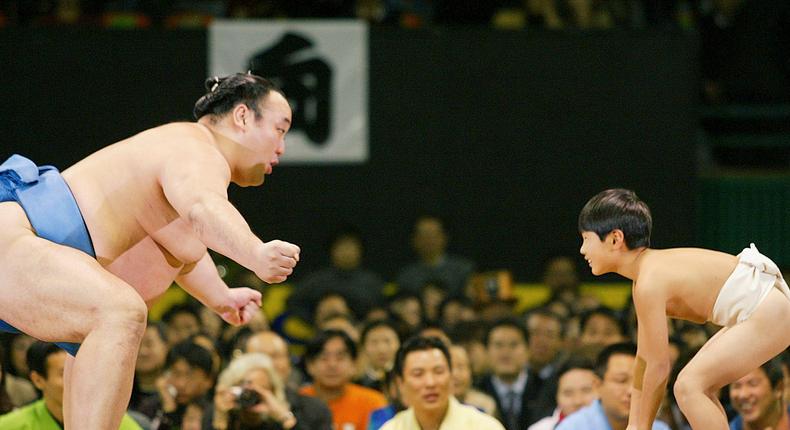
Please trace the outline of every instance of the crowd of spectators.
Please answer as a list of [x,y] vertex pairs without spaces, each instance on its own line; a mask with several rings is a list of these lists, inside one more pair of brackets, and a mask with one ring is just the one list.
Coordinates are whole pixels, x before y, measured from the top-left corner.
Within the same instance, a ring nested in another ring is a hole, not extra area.
[[[149,321],[136,362],[134,388],[122,429],[331,429],[342,430],[448,428],[464,423],[483,429],[527,430],[593,428],[623,430],[627,422],[635,349],[633,308],[613,309],[602,306],[597,296],[582,293],[574,256],[559,256],[546,262],[543,282],[551,293],[544,302],[525,309],[517,308],[505,285],[486,285],[491,294],[483,297],[472,289],[475,272],[473,261],[447,252],[448,237],[440,218],[428,216],[417,219],[411,238],[417,261],[404,267],[398,280],[416,283],[401,290],[397,284],[386,284],[372,271],[363,267],[363,240],[355,231],[345,229],[328,244],[331,266],[295,280],[290,302],[281,315],[260,315],[253,324],[241,328],[228,326],[197,303],[187,301],[170,306],[160,319]],[[0,388],[0,429],[59,428],[63,412],[63,366],[66,352],[22,334],[3,337]],[[750,373],[719,393],[735,429],[757,429],[786,427],[790,397],[790,353],[785,354]],[[670,349],[674,375],[715,332],[717,327],[670,321]],[[673,398],[671,379],[654,429],[682,430],[688,428]],[[246,283],[266,293],[266,287],[242,271],[229,283]],[[304,288],[320,290],[316,296]],[[343,287],[344,280],[356,288]]]
[[435,25],[484,25],[502,29],[592,29],[637,28],[653,26],[676,26],[687,29],[702,25],[711,18],[719,23],[725,19],[731,19],[744,3],[754,3],[756,8],[778,6],[781,0],[490,0],[311,0],[179,0],[167,2],[148,0],[3,0],[0,4],[4,23],[24,25],[57,25],[88,24],[115,27],[204,27],[216,18],[350,18],[366,20],[372,24],[419,28]]

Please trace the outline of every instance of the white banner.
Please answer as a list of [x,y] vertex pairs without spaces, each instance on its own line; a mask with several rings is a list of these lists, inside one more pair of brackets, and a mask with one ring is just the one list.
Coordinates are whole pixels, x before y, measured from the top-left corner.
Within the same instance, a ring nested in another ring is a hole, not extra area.
[[208,43],[210,76],[222,76],[250,70],[255,74],[271,79],[283,90],[293,109],[293,125],[286,138],[286,151],[281,162],[294,164],[319,163],[365,163],[368,158],[368,27],[363,21],[290,21],[258,20],[254,21],[216,20],[210,25]]

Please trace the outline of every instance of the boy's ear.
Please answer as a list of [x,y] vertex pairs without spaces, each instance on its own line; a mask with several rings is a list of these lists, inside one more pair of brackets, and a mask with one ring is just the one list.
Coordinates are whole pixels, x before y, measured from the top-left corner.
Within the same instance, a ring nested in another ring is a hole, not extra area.
[[623,232],[619,229],[613,229],[607,236],[607,240],[615,249],[619,249],[621,247],[625,246],[625,241]]

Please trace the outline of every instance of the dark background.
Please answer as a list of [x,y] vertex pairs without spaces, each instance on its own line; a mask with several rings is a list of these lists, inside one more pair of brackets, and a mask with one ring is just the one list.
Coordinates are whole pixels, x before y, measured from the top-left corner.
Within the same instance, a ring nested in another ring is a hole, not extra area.
[[[356,224],[367,240],[366,264],[392,280],[399,267],[412,260],[409,236],[414,216],[425,210],[446,216],[451,234],[451,251],[474,258],[482,268],[509,268],[519,281],[538,281],[545,257],[557,253],[577,253],[579,241],[575,217],[588,198],[606,187],[632,187],[653,208],[655,247],[695,245],[695,135],[698,125],[697,37],[691,32],[651,30],[592,33],[504,32],[485,29],[442,29],[411,31],[389,28],[370,28],[370,160],[363,165],[279,166],[262,188],[231,188],[231,198],[264,240],[278,238],[299,244],[304,249],[297,277],[327,262],[323,244],[341,223]],[[63,169],[97,149],[154,125],[176,120],[190,120],[193,103],[202,93],[206,70],[206,32],[11,28],[0,31],[0,156],[22,153],[40,164],[53,164]]]

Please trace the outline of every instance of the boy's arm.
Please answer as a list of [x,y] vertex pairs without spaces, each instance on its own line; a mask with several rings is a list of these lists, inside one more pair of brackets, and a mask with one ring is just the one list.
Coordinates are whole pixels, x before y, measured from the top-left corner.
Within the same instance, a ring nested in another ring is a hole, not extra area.
[[200,147],[188,155],[188,160],[171,160],[162,170],[159,180],[166,198],[184,220],[189,222],[203,243],[209,248],[232,259],[253,272],[264,281],[271,283],[284,281],[291,272],[299,257],[299,248],[295,245],[280,241],[273,241],[265,243],[255,236],[242,216],[227,199],[227,187],[230,181],[230,170],[220,155],[205,151]]
[[640,283],[634,287],[634,302],[637,315],[637,355],[635,364],[629,423],[629,427],[634,427],[639,430],[650,430],[664,396],[670,369],[666,307],[666,293],[660,282],[653,281]]

